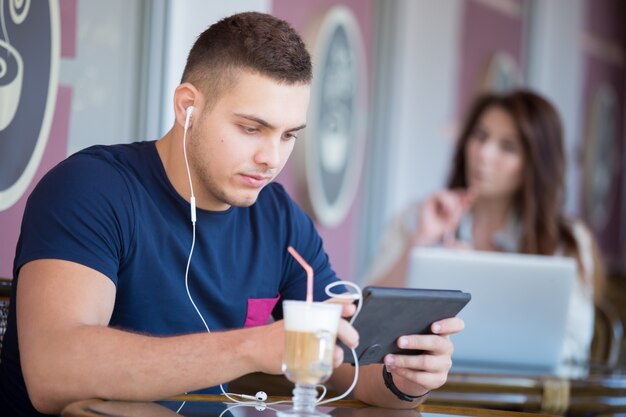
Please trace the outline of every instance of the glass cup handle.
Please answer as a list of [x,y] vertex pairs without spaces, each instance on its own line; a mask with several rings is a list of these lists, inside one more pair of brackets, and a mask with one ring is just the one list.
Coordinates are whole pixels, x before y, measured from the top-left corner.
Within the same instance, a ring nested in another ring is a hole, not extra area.
[[331,332],[324,330],[318,330],[315,334],[319,341],[319,347],[318,358],[320,362],[323,362],[327,351],[332,348],[333,336]]

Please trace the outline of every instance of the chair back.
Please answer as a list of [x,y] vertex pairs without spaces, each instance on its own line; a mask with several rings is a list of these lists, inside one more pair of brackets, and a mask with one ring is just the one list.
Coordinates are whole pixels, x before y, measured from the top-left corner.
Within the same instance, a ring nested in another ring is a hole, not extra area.
[[2,342],[6,329],[8,317],[10,297],[11,291],[11,280],[3,278],[0,278],[0,351],[2,347]]
[[602,365],[609,369],[614,369],[618,363],[623,336],[623,325],[618,313],[611,303],[605,300],[595,305],[595,317],[594,334],[591,349],[591,359],[592,363]]

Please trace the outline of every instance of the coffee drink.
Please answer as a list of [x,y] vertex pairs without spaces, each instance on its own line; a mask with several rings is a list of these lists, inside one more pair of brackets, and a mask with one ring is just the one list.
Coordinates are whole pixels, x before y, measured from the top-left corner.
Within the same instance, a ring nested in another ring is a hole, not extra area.
[[332,373],[332,361],[337,329],[341,312],[341,305],[329,303],[309,303],[297,301],[284,301],[283,306],[285,321],[285,348],[282,369],[288,379],[296,384],[305,385],[315,385],[327,380]]
[[322,335],[308,332],[286,331],[286,347],[283,365],[283,369],[288,379],[294,382],[304,385],[314,385],[324,381],[332,374],[332,360],[335,337],[329,333]]

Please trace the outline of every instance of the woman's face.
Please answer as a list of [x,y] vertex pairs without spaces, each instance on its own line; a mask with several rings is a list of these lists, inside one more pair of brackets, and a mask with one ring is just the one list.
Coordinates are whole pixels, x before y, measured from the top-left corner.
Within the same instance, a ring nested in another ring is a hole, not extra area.
[[521,139],[511,115],[500,107],[494,106],[485,110],[479,120],[466,145],[465,151],[468,185],[476,197],[497,198],[512,198],[522,185],[524,157]]

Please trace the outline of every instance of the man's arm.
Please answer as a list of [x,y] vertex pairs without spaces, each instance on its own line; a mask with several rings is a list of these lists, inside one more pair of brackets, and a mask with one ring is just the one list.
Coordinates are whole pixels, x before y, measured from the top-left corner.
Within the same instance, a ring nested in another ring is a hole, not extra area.
[[68,261],[44,259],[27,263],[20,270],[17,291],[17,321],[22,369],[30,398],[35,408],[44,413],[57,413],[70,402],[93,397],[132,400],[154,400],[223,383],[250,372],[280,373],[284,335],[282,322],[251,329],[170,337],[151,337],[107,327],[113,310],[116,288],[110,279],[93,269]]

